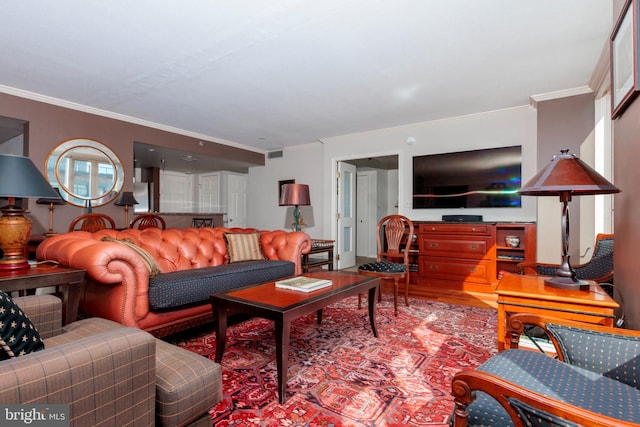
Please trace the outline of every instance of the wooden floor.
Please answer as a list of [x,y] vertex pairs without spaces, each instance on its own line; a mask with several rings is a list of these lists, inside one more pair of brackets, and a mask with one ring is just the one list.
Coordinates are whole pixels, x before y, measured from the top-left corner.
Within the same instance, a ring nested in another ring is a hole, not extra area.
[[[492,308],[497,309],[497,295],[482,293],[465,291],[453,289],[441,289],[436,288],[425,291],[421,291],[422,295],[418,298],[423,298],[434,301],[457,305],[464,305],[485,308]],[[357,266],[376,259],[363,258],[357,257],[356,266],[344,270],[349,271],[357,271]],[[391,283],[383,283],[382,288],[383,295],[389,295],[393,292]],[[399,292],[402,293],[402,287]]]

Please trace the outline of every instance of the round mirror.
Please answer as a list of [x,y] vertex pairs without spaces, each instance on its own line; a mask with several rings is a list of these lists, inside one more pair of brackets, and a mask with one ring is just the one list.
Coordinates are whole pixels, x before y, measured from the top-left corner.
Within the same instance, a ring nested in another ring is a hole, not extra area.
[[99,206],[110,202],[115,199],[122,188],[124,177],[124,172],[121,162],[114,152],[105,145],[97,141],[89,139],[70,139],[56,146],[48,155],[45,166],[47,178],[51,186],[59,188],[62,196],[68,203],[79,206]]

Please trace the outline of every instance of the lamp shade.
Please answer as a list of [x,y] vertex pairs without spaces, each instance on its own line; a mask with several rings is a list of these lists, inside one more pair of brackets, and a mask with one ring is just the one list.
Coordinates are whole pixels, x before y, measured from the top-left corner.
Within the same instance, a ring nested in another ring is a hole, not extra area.
[[566,149],[561,151],[561,155],[555,155],[549,164],[541,170],[517,192],[523,195],[542,196],[551,196],[564,194],[575,195],[589,195],[618,193],[620,190],[587,164]]
[[305,184],[284,184],[282,187],[281,199],[280,200],[280,205],[285,206],[306,206],[310,205],[310,201],[309,186]]
[[123,191],[118,198],[115,203],[115,205],[120,206],[130,206],[138,204],[137,200],[134,197],[133,192],[129,192]]
[[34,164],[30,158],[21,156],[8,155],[0,154],[0,197],[31,198],[35,197],[61,200],[59,195],[54,190]]
[[66,203],[62,196],[61,196],[59,188],[55,187],[52,188],[58,193],[59,198],[40,198],[36,200],[37,205],[38,204],[48,204],[59,205],[63,205]]

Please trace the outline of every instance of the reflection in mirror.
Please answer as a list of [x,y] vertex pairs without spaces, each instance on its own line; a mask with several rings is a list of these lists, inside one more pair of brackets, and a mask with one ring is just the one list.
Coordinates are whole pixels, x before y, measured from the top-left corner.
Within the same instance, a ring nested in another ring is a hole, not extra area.
[[113,151],[103,144],[97,141],[88,139],[71,139],[60,144],[51,151],[46,161],[46,174],[51,185],[60,188],[63,197],[67,202],[79,206],[95,207],[105,204],[115,199],[122,188],[124,177],[124,172],[120,161]]

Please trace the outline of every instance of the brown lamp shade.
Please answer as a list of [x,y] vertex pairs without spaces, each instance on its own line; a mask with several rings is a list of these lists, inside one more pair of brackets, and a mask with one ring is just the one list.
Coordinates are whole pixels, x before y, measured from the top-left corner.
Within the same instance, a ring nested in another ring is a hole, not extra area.
[[284,184],[282,187],[282,191],[280,201],[280,206],[294,206],[294,231],[300,231],[300,210],[299,206],[306,206],[310,205],[310,199],[309,186],[305,184]]
[[310,199],[309,186],[305,184],[284,184],[282,188],[281,198],[280,201],[280,205],[285,206],[306,206],[310,205]]
[[560,195],[564,193],[568,193],[574,195],[588,195],[617,193],[621,191],[596,171],[573,154],[569,153],[568,150],[561,150],[561,154],[554,156],[550,163],[538,173],[517,192],[523,195],[542,196],[547,196]]

